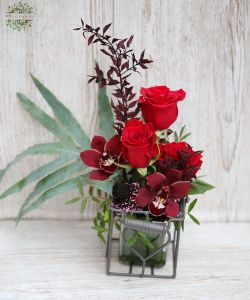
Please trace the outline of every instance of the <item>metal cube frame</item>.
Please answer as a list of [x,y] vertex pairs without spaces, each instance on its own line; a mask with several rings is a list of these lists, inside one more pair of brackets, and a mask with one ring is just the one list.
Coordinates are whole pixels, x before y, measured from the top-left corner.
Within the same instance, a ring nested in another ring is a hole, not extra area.
[[[179,214],[176,218],[169,219],[167,223],[162,227],[166,235],[166,241],[158,248],[151,254],[144,258],[135,250],[133,246],[127,245],[130,250],[140,258],[141,262],[141,273],[134,273],[133,270],[134,264],[132,263],[128,264],[128,272],[117,272],[111,271],[112,250],[114,242],[119,242],[118,238],[113,237],[114,221],[114,216],[119,216],[120,220],[125,220],[125,216],[128,214],[139,214],[144,215],[146,220],[141,222],[142,226],[141,229],[147,229],[153,226],[157,231],[157,225],[149,221],[149,211],[136,211],[132,210],[125,212],[122,210],[113,208],[112,206],[109,207],[111,216],[109,224],[107,241],[106,256],[106,274],[109,275],[122,276],[137,277],[160,278],[172,279],[176,278],[177,267],[179,248],[181,226],[175,227],[173,235],[171,238],[171,223],[178,221],[183,222],[185,218],[185,207],[189,197],[185,197],[181,203],[181,210]],[[155,266],[150,266],[150,274],[145,274],[147,260],[151,258],[159,252],[165,247],[170,244],[172,245],[172,274],[170,275],[155,274]],[[123,242],[127,243],[124,232],[128,228],[126,224],[127,223],[123,223],[124,229],[123,227],[122,238]],[[139,228],[136,228],[137,231]]]

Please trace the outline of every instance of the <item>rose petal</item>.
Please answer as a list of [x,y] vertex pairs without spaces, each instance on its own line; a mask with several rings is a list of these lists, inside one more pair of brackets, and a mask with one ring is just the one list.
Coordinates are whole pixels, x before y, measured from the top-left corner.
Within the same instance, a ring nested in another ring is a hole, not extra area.
[[138,204],[139,206],[144,207],[149,204],[151,200],[155,197],[156,194],[148,189],[149,188],[141,188],[138,193],[135,199],[135,200]]
[[189,191],[190,187],[190,182],[188,181],[181,181],[173,183],[170,187],[170,194],[169,196],[170,198],[179,199],[185,196],[186,196]]
[[168,104],[164,106],[158,105],[153,105],[149,102],[145,102],[140,104],[141,109],[144,120],[148,123],[153,123],[155,129],[164,129],[169,128],[172,123],[177,119],[178,113],[178,108],[176,103],[175,102]]
[[168,202],[165,213],[167,217],[173,218],[177,216],[179,212],[180,209],[178,203],[177,203],[174,201],[168,201]]
[[109,152],[114,155],[118,157],[120,156],[121,152],[121,146],[120,137],[118,135],[114,135],[111,139],[109,139],[104,148],[105,153],[106,152]]
[[91,149],[93,150],[86,150],[80,153],[80,157],[83,162],[88,166],[96,168],[99,168],[100,152],[96,151],[98,150]]
[[166,185],[170,185],[173,184],[173,183],[181,180],[182,175],[181,171],[175,169],[171,169],[167,171],[165,175],[166,179]]
[[166,207],[167,201],[163,202],[158,202],[156,197],[156,199],[152,200],[148,206],[148,208],[150,212],[153,216],[160,216],[164,214],[165,214],[166,210]]
[[90,173],[89,178],[93,180],[98,180],[102,181],[107,179],[111,174],[105,172],[101,170],[92,170]]
[[186,92],[184,90],[180,89],[181,90],[173,91],[169,91],[168,95],[169,99],[169,102],[175,102],[184,100],[185,96],[186,96]]
[[163,184],[165,180],[166,179],[164,175],[158,172],[151,174],[147,176],[147,181],[148,185],[150,188],[152,190],[156,192],[160,190],[161,189]]
[[104,151],[104,147],[106,143],[106,141],[104,137],[100,135],[95,135],[92,140],[91,145],[92,149],[98,150],[98,151],[102,153]]

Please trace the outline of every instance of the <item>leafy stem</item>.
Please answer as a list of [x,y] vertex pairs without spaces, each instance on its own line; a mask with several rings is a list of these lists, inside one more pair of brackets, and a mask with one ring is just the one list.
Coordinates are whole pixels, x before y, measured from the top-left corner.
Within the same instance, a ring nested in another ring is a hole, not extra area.
[[102,71],[97,63],[95,69],[97,75],[91,75],[88,83],[94,81],[101,86],[115,86],[112,95],[116,100],[111,99],[111,104],[116,120],[114,127],[119,135],[121,135],[123,126],[127,121],[136,117],[139,112],[138,102],[134,99],[136,94],[133,91],[133,86],[128,81],[129,77],[135,72],[139,73],[138,68],[147,69],[147,65],[153,61],[145,58],[144,57],[145,51],[142,52],[139,58],[136,58],[134,50],[130,48],[133,38],[133,34],[128,38],[120,39],[122,38],[116,38],[106,34],[111,25],[112,24],[108,24],[103,27],[102,32],[100,27],[95,28],[85,23],[81,20],[82,25],[73,30],[82,30],[83,37],[87,39],[89,45],[98,43],[103,47],[99,50],[104,54],[109,57],[112,63],[104,76],[104,71]]

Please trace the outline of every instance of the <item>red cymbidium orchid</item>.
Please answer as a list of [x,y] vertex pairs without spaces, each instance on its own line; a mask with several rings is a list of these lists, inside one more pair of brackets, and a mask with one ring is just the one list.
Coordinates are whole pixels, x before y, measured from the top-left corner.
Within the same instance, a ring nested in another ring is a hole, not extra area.
[[104,137],[99,135],[95,135],[92,140],[91,145],[92,150],[86,150],[80,153],[80,157],[83,162],[87,165],[91,167],[96,168],[96,170],[91,170],[89,178],[95,180],[105,180],[115,172],[119,167],[115,164],[119,162],[121,155],[121,145],[119,136],[115,135],[110,139],[107,142]]
[[181,181],[181,172],[174,169],[172,169],[167,172],[165,176],[162,174],[157,172],[147,176],[147,186],[140,189],[135,199],[139,206],[143,207],[148,206],[148,209],[153,216],[160,216],[165,214],[166,216],[171,218],[177,216],[179,212],[179,207],[178,200],[186,196],[189,190],[190,186],[190,181]]

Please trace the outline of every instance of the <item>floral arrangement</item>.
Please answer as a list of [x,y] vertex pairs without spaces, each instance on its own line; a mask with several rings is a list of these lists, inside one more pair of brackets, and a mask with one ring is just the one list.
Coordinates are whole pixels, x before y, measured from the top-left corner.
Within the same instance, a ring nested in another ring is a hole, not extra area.
[[[95,28],[82,22],[81,26],[74,29],[82,32],[83,36],[87,39],[88,45],[97,44],[101,45],[101,52],[108,57],[111,63],[109,69],[104,73],[97,63],[95,68],[96,74],[89,76],[89,83],[95,81],[98,85],[98,101],[99,135],[95,135],[91,141],[85,131],[67,107],[40,81],[31,74],[32,80],[46,102],[53,112],[53,116],[49,115],[34,102],[22,93],[16,93],[21,105],[29,114],[55,137],[55,142],[39,143],[27,148],[7,164],[5,168],[0,170],[0,182],[10,168],[28,156],[41,155],[50,155],[52,159],[18,180],[0,194],[0,201],[34,183],[32,189],[20,208],[16,219],[17,223],[29,213],[38,208],[44,203],[57,196],[73,190],[77,192],[76,196],[64,203],[78,205],[82,214],[89,200],[96,202],[97,206],[97,214],[93,221],[93,227],[97,232],[98,237],[104,241],[110,219],[110,205],[124,212],[133,211],[149,211],[153,220],[164,220],[173,218],[179,214],[180,204],[186,195],[202,194],[214,187],[198,178],[197,173],[202,165],[202,152],[194,150],[185,140],[191,133],[185,133],[185,126],[177,133],[168,128],[176,121],[178,114],[178,102],[185,99],[186,93],[181,89],[174,92],[166,86],[158,86],[140,89],[140,95],[137,95],[130,79],[133,75],[148,67],[152,60],[145,57],[145,50],[137,57],[131,46],[133,39],[133,35],[124,39],[112,37],[107,33],[111,25]],[[186,210],[193,222],[200,223],[191,213],[198,199],[193,199]],[[106,93],[106,87],[113,89],[110,101]],[[116,228],[120,230],[119,220],[114,219]],[[144,235],[140,232],[140,237],[149,244]]]
[[[124,39],[113,38],[106,33],[111,24],[106,25],[100,33],[100,27],[94,28],[82,21],[82,26],[74,30],[81,30],[89,45],[96,43],[101,45],[101,52],[110,58],[110,66],[105,75],[97,63],[95,76],[90,76],[89,82],[95,81],[101,86],[113,86],[111,104],[115,117],[113,126],[116,132],[112,137],[107,140],[101,135],[95,135],[91,142],[91,149],[82,151],[80,155],[82,162],[93,170],[89,174],[89,179],[102,181],[112,178],[116,179],[113,184],[111,205],[115,208],[126,211],[148,210],[153,217],[176,218],[180,210],[180,200],[186,196],[195,193],[196,185],[200,183],[196,175],[202,165],[202,151],[195,151],[185,140],[190,134],[184,134],[185,127],[181,128],[180,137],[169,128],[176,120],[178,116],[178,102],[184,100],[187,94],[182,88],[175,91],[166,86],[141,87],[140,95],[136,95],[134,86],[128,81],[133,73],[139,73],[139,69],[147,69],[152,60],[145,58],[144,50],[137,59],[132,47],[133,35]],[[202,187],[208,190],[213,187],[202,181]],[[195,222],[199,223],[197,219],[189,211],[189,215]],[[195,198],[192,207],[197,202]]]

